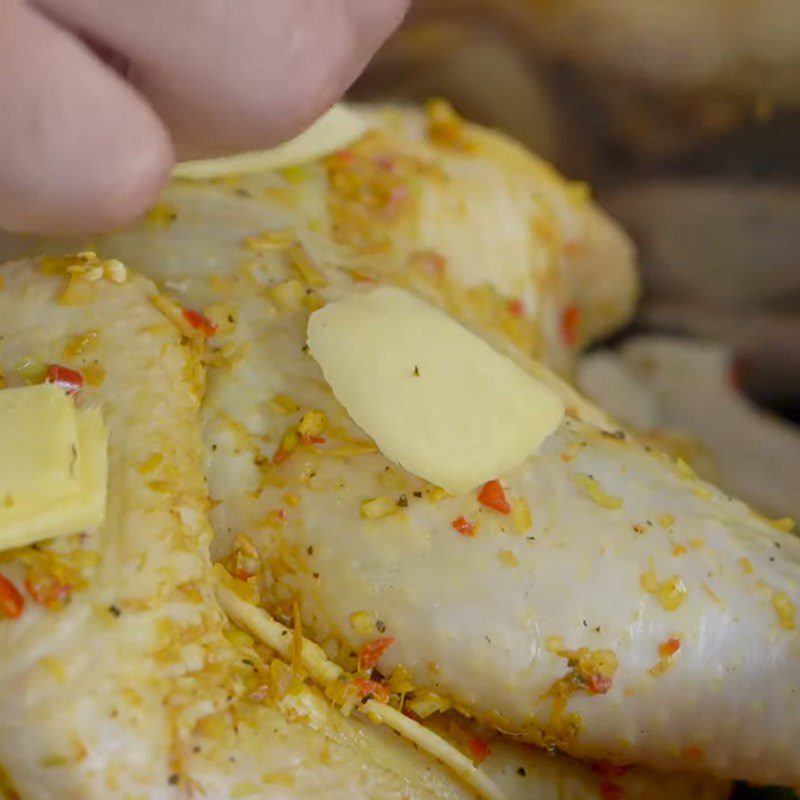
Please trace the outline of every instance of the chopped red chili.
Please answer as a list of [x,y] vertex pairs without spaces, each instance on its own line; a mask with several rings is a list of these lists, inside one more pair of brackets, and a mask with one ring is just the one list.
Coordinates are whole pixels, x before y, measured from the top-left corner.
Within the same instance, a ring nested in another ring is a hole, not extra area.
[[78,371],[56,364],[49,364],[46,375],[45,382],[54,384],[70,395],[78,393],[83,386],[84,382],[83,375]]
[[375,681],[363,678],[355,678],[355,684],[358,689],[360,696],[364,699],[374,699],[385,704],[389,699],[390,693],[387,687],[382,684]]
[[183,316],[192,328],[199,331],[206,337],[210,337],[216,334],[218,326],[201,313],[191,309],[183,309]]
[[25,587],[35,602],[53,610],[61,609],[70,596],[73,587],[51,576],[46,575],[26,576]]
[[383,654],[395,641],[394,637],[381,638],[365,643],[361,650],[358,663],[360,671],[364,671],[374,668]]
[[24,598],[11,581],[4,576],[0,574],[0,617],[6,617],[12,619],[18,618],[23,612],[25,603]]
[[426,251],[417,252],[414,257],[414,261],[426,272],[433,277],[441,277],[446,272],[447,261],[442,255],[434,251]]
[[593,763],[591,767],[593,772],[601,777],[608,778],[620,777],[628,772],[630,767],[626,765],[618,765],[602,761]]
[[624,796],[624,791],[622,787],[617,784],[609,782],[602,782],[599,787],[600,794],[603,800],[621,800]]
[[325,444],[327,440],[323,437],[306,435],[307,436],[302,436],[300,440],[302,444],[307,445]]
[[378,155],[374,160],[377,166],[382,169],[390,172],[394,171],[397,165],[397,159],[391,155],[386,154],[382,155]]
[[280,464],[286,462],[291,456],[291,452],[285,450],[281,448],[278,448],[273,455],[272,461],[276,464]]
[[589,674],[586,679],[586,689],[592,694],[605,694],[612,688],[613,682],[611,678],[593,674]]
[[674,638],[670,638],[659,645],[659,655],[663,658],[667,658],[677,653],[681,647],[681,643],[680,639]]
[[481,504],[497,511],[502,514],[510,514],[511,508],[499,480],[489,480],[482,488],[478,495],[478,499]]
[[569,305],[563,310],[561,318],[561,331],[562,341],[569,347],[573,347],[578,344],[580,323],[580,309],[573,305]]
[[460,516],[451,522],[451,527],[462,535],[471,537],[475,535],[475,526],[467,520],[464,516]]
[[466,742],[475,762],[480,763],[486,759],[490,752],[490,746],[483,738],[473,737]]
[[520,318],[525,315],[525,305],[521,299],[516,298],[508,301],[508,308],[510,313],[515,317]]
[[697,762],[702,761],[705,757],[705,753],[704,749],[698,746],[688,746],[683,751],[683,755],[686,759]]

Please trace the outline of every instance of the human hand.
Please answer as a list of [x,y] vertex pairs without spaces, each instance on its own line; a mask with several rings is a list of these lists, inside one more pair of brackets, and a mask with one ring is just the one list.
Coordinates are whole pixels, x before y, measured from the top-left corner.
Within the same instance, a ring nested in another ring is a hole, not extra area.
[[148,206],[166,181],[175,158],[198,158],[271,146],[299,132],[338,99],[403,16],[408,0],[114,0],[1,0],[0,5],[0,228],[50,233],[110,230],[131,220]]

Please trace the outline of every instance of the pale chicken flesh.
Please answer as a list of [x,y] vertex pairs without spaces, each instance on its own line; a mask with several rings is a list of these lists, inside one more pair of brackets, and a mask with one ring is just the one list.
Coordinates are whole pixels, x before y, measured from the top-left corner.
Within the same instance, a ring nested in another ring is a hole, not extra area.
[[[103,349],[71,357],[76,370],[100,365],[81,402],[102,404],[112,437],[112,510],[103,529],[81,540],[102,566],[87,569],[67,608],[2,622],[0,764],[22,798],[121,796],[470,797],[470,790],[439,764],[357,714],[346,718],[295,671],[288,685],[273,653],[229,625],[213,595],[212,559],[231,564],[243,551],[254,562],[253,576],[239,581],[246,596],[260,577],[261,603],[278,618],[288,615],[347,672],[364,644],[393,637],[376,665],[390,686],[402,676],[411,702],[425,698],[492,747],[479,769],[511,797],[598,797],[605,768],[630,796],[726,796],[725,780],[667,777],[605,766],[596,774],[561,755],[553,759],[517,740],[560,749],[582,758],[790,784],[800,779],[792,747],[798,733],[800,543],[686,469],[645,450],[530,355],[567,371],[580,343],[627,315],[635,293],[629,247],[586,203],[535,162],[498,155],[470,128],[419,129],[420,118],[394,112],[386,126],[343,154],[285,173],[194,184],[173,184],[161,205],[135,228],[90,243],[154,279],[128,278],[122,286],[43,274],[35,262],[2,267],[0,368],[16,382],[20,358],[64,361],[65,347],[85,330],[97,328]],[[525,465],[499,476],[511,513],[489,509],[474,496],[450,497],[387,460],[337,403],[305,345],[308,314],[321,305],[385,281],[436,302],[558,392],[569,410],[560,428]],[[464,223],[481,217],[477,197],[493,181],[497,217],[522,206],[528,226],[495,264],[486,243],[492,231]],[[606,264],[619,277],[616,305],[570,290],[570,269]],[[374,170],[407,178],[403,160],[414,154],[413,180],[387,187],[403,206],[389,209]],[[3,252],[76,250],[75,243],[3,240]],[[134,718],[104,704],[115,693],[145,697]],[[315,435],[298,434],[309,411],[325,422]],[[362,504],[382,497],[387,513],[370,518]],[[18,583],[26,566],[20,555],[3,572]],[[461,516],[471,521],[475,536],[462,536],[451,526]],[[464,202],[433,204],[459,186]],[[160,659],[163,645],[177,641],[185,651]],[[439,226],[424,227],[433,212],[443,215]]]

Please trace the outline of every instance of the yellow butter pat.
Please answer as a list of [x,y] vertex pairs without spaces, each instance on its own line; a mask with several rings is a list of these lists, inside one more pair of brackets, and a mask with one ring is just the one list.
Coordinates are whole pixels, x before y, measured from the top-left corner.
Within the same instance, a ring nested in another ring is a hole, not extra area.
[[401,289],[383,287],[330,303],[311,315],[308,327],[308,345],[334,395],[353,419],[373,440],[384,455],[413,473],[453,493],[464,493],[513,469],[538,450],[545,438],[554,432],[565,411],[562,402],[551,390],[440,310]]
[[[0,506],[0,550],[21,546],[56,536],[76,533],[101,524],[105,516],[107,475],[107,434],[99,408],[76,411],[73,401],[60,389],[53,385],[0,391],[0,428],[6,434],[10,419],[21,423],[14,437],[19,450],[0,449],[0,496],[7,498]],[[74,436],[69,441],[69,461],[54,458],[48,444],[56,440],[61,448],[66,437],[63,430],[74,430]],[[28,414],[19,412],[16,398],[8,400],[3,395],[23,392],[22,399],[27,402]],[[23,481],[13,477],[14,464],[24,462],[24,470],[30,477]],[[46,390],[29,394],[31,389]],[[43,453],[37,462],[34,458]]]
[[267,150],[248,152],[220,158],[189,161],[178,163],[173,170],[173,177],[197,180],[233,175],[247,174],[285,168],[305,163],[330,154],[352,143],[365,132],[366,127],[360,116],[341,104],[336,104],[306,130],[294,138]]
[[60,388],[52,384],[43,384],[0,391],[0,513],[43,496],[43,491],[50,498],[62,497],[77,490],[78,444],[77,422],[74,403]]

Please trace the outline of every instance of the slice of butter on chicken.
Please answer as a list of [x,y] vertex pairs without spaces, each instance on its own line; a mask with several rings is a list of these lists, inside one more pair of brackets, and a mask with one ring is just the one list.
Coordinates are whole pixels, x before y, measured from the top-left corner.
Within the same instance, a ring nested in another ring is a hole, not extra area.
[[50,383],[5,390],[0,395],[0,439],[4,446],[0,456],[0,515],[14,513],[18,507],[32,505],[40,498],[46,503],[77,491],[79,484],[79,435],[76,410],[72,400],[64,391]]
[[267,150],[246,152],[224,157],[183,162],[178,163],[173,170],[173,177],[195,180],[224,177],[292,167],[324,157],[350,144],[364,134],[365,126],[362,118],[342,104],[336,104],[320,117],[307,129],[295,137]]
[[307,343],[335,396],[386,456],[409,471],[451,492],[464,493],[523,462],[555,429],[564,414],[564,404],[554,392],[440,310],[402,290],[386,287],[356,294],[315,311],[309,321]]
[[[0,551],[31,544],[53,537],[79,533],[89,527],[98,527],[105,517],[108,473],[107,466],[107,450],[108,438],[100,410],[96,408],[88,408],[76,414],[75,468],[75,488],[64,493],[47,491],[44,480],[40,493],[27,500],[20,500],[0,510]],[[46,440],[50,430],[45,419],[40,419],[32,438]],[[0,457],[7,460],[13,468],[14,455],[21,451],[8,447]]]

